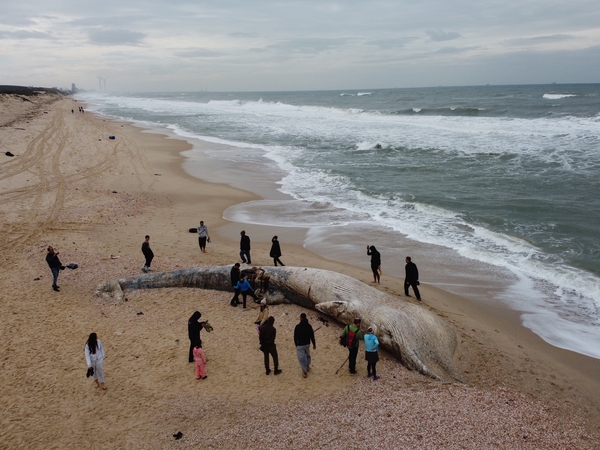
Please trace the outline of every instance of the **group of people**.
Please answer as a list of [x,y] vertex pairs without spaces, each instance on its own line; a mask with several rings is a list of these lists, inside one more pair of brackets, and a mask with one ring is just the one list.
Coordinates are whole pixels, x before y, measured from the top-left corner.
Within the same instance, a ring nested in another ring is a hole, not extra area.
[[[412,287],[414,293],[418,301],[422,301],[418,287],[420,284],[418,270],[416,264],[413,263],[411,257],[407,256],[405,259],[406,264],[405,267],[405,275],[404,290],[406,296],[410,296],[409,291],[409,287]],[[373,283],[380,284],[381,268],[381,255],[374,245],[367,245],[367,255],[371,257],[371,268],[373,275]]]
[[[244,229],[240,233],[241,237],[240,242],[240,251],[239,255],[243,263],[252,264],[250,250],[251,250],[250,237],[246,233]],[[279,259],[282,255],[280,244],[278,240],[278,236],[274,235],[271,241],[272,243],[269,256],[273,259],[275,267],[279,265],[284,266],[283,262]]]

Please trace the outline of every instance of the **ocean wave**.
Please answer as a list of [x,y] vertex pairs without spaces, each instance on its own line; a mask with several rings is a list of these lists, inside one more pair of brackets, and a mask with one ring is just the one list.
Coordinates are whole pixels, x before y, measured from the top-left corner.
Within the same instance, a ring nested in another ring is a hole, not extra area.
[[577,94],[551,94],[547,93],[543,95],[543,98],[555,100],[565,98],[573,97],[577,97]]

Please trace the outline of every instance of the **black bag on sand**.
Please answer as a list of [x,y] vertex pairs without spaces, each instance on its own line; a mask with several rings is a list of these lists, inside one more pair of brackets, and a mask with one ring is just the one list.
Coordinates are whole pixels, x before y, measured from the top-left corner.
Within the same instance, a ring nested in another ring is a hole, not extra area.
[[86,378],[90,378],[89,377],[94,375],[94,369],[91,367],[87,369]]

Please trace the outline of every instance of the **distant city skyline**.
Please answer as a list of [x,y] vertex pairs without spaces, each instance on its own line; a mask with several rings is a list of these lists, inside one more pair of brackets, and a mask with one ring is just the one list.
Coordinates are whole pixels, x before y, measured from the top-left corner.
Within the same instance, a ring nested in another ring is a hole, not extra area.
[[0,84],[70,87],[72,83],[85,90],[132,91],[263,91],[367,89],[442,86],[572,83],[599,83],[600,77],[600,11],[596,2],[581,0],[571,2],[505,1],[453,2],[351,1],[341,2],[305,1],[296,2],[244,1],[140,0],[85,3],[68,0],[42,1],[26,1],[0,5]]

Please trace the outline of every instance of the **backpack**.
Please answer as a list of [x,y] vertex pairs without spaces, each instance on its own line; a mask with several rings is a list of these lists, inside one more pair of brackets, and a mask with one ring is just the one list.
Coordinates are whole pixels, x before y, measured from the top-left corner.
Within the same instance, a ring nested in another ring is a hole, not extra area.
[[350,326],[347,326],[346,342],[345,346],[349,348],[358,347],[359,345],[359,339],[357,335],[359,330],[358,327],[356,331],[351,331]]

